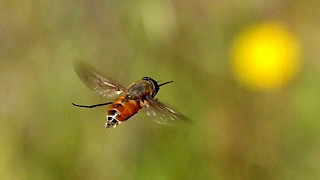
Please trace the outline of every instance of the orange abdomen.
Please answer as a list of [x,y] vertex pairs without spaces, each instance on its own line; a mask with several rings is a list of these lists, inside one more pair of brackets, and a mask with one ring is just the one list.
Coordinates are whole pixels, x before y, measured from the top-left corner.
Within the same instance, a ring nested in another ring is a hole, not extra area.
[[107,115],[108,116],[112,116],[119,121],[122,122],[126,121],[126,120],[138,112],[141,107],[139,103],[136,100],[128,99],[124,96],[125,97],[121,97],[115,100],[112,105],[111,104],[108,110]]

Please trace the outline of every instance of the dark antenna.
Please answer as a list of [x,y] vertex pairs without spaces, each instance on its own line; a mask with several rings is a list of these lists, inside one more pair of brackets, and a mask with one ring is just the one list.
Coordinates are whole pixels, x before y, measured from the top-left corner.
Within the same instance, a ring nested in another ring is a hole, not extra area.
[[174,81],[169,81],[158,85],[159,87],[164,85],[167,84],[172,83]]
[[71,104],[77,107],[89,108],[93,108],[101,106],[103,106],[107,105],[112,104],[112,102],[108,102],[108,103],[97,104],[88,106],[84,105],[80,105],[73,103]]

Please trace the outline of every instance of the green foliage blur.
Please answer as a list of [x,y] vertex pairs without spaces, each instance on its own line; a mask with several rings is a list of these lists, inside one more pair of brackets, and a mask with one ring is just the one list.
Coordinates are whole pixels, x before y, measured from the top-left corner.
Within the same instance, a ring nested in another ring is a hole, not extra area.
[[[319,39],[320,20],[319,1],[236,1],[189,1],[167,0],[145,1],[85,0],[81,1],[14,0],[0,2],[0,175],[0,179],[212,179],[320,179],[320,89]],[[300,72],[287,86],[266,92],[253,91],[244,87],[236,81],[230,66],[230,46],[236,35],[245,27],[251,24],[275,19],[286,24],[299,39],[302,53]],[[194,120],[192,124],[182,124],[175,128],[163,126],[154,123],[142,112],[116,128],[106,130],[104,126],[107,107],[87,109],[73,107],[70,102],[91,105],[110,101],[100,97],[89,90],[79,79],[73,69],[73,62],[79,60],[85,61],[126,86],[144,76],[149,76],[162,81],[174,80],[172,84],[162,87],[157,96],[160,100]]]

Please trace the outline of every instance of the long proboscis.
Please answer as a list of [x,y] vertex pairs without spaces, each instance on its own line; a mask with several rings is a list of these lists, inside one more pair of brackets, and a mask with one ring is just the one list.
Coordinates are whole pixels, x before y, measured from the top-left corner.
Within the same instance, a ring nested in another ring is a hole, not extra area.
[[174,81],[169,81],[158,85],[159,87],[173,82]]

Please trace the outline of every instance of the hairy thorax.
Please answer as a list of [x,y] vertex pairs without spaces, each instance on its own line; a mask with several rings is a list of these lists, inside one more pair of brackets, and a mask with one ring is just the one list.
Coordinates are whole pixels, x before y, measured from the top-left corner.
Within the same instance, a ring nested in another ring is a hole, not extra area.
[[143,100],[147,97],[150,96],[151,98],[154,91],[153,85],[146,81],[143,80],[136,82],[128,87],[127,97],[131,99],[139,99]]

